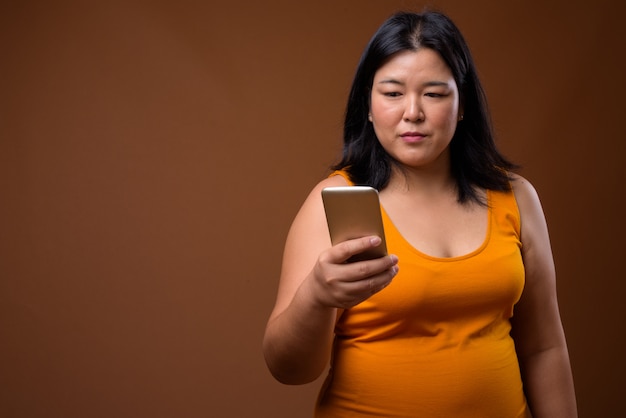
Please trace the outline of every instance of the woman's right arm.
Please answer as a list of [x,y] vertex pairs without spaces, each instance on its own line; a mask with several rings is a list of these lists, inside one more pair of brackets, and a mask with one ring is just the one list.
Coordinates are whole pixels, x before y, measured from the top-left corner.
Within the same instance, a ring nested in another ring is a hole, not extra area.
[[286,241],[279,287],[275,305],[267,324],[263,342],[263,351],[268,367],[276,379],[287,384],[303,384],[315,380],[325,368],[330,358],[334,327],[339,309],[347,309],[361,302],[388,285],[397,272],[397,257],[389,256],[374,260],[351,263],[344,262],[350,257],[372,247],[379,245],[380,240],[374,237],[365,237],[344,242],[331,247],[320,191],[325,187],[346,185],[345,180],[338,175],[323,181],[315,187],[306,200],[293,222]]

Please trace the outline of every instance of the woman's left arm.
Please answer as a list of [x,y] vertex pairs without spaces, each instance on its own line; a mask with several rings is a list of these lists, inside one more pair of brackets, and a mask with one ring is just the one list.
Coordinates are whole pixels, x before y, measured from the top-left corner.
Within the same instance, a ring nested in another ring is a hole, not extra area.
[[527,399],[534,418],[578,417],[573,380],[566,341],[560,316],[557,297],[555,270],[546,221],[539,198],[533,186],[526,179],[516,175],[512,183],[521,216],[521,239],[526,282],[522,296],[516,307],[512,323],[512,332],[518,356]]

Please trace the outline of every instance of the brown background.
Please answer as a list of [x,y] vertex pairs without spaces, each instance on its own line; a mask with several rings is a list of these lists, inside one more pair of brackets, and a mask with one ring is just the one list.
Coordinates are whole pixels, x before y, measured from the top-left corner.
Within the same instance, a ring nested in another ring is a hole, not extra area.
[[292,218],[311,186],[326,174],[339,149],[342,114],[352,74],[361,51],[374,29],[391,13],[399,9],[420,10],[426,3],[450,14],[464,32],[473,52],[488,94],[502,151],[519,163],[542,197],[552,236],[563,320],[568,337],[582,417],[607,417],[623,410],[624,380],[624,214],[617,197],[624,193],[624,47],[626,39],[619,1],[389,1],[360,0],[211,2],[205,1],[2,1],[0,8],[0,417],[307,417],[321,381],[302,387],[287,387],[274,382],[265,368],[260,348],[264,325],[273,303],[283,242]]

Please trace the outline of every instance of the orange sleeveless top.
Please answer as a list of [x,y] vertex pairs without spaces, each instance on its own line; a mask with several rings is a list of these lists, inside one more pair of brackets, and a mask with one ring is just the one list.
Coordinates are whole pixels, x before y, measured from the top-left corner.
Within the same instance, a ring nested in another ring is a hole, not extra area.
[[509,418],[529,416],[513,340],[509,335],[514,304],[519,300],[524,286],[524,268],[521,255],[520,218],[514,194],[488,191],[489,218],[487,235],[481,247],[466,255],[450,258],[437,258],[422,253],[410,245],[397,230],[383,209],[383,219],[388,250],[399,257],[399,273],[388,287],[362,303],[343,312],[336,325],[336,334],[330,371],[318,399],[315,411],[316,418],[347,417]]

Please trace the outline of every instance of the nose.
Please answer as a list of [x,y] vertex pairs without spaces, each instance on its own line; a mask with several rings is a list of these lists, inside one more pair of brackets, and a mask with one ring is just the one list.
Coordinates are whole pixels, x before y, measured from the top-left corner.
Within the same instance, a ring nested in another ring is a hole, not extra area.
[[407,97],[407,101],[403,117],[405,121],[410,122],[418,122],[424,120],[424,115],[420,100],[416,98]]

